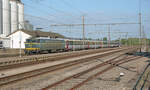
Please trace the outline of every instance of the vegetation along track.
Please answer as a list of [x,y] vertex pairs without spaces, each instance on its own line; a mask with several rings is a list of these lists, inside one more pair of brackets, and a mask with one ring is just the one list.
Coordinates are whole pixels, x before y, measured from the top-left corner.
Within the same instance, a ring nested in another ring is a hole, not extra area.
[[93,54],[104,52],[116,50],[113,48],[114,49],[110,48],[112,49],[97,50],[90,51],[88,52],[89,51],[82,53],[74,53],[62,55],[58,55],[50,56],[40,57],[36,58],[38,57],[34,57],[30,59],[31,58],[27,59],[13,60],[12,61],[0,62],[0,70],[4,70],[8,69],[12,68],[10,69],[14,68],[18,68],[23,66],[27,66],[35,64],[39,64],[43,63],[56,61],[61,60],[67,59],[75,57],[83,56]]
[[[81,87],[83,85],[89,81],[93,79],[107,71],[110,70],[116,66],[120,65],[127,62],[138,59],[139,58],[140,58],[139,56],[135,57],[127,57],[117,60],[115,60],[119,57],[116,57],[110,60],[99,64],[94,67],[91,68],[85,71],[83,71],[74,75],[68,77],[63,79],[64,80],[61,80],[50,85],[42,89],[43,90],[54,89],[58,89],[58,90],[62,87],[58,88],[56,88],[60,86],[58,85],[63,86],[61,85],[62,83],[64,87],[66,83],[67,84],[67,81],[70,83],[72,84],[71,85],[66,85],[66,86],[70,86],[64,89],[63,87],[64,90],[74,90]],[[100,70],[99,69],[100,67],[107,66],[105,65],[110,65],[104,69]],[[91,73],[90,72],[94,71],[96,70],[95,74]],[[70,81],[74,82],[74,83],[71,83],[72,82]],[[75,81],[77,82],[75,83],[74,81]],[[76,85],[73,85],[74,84]]]
[[127,49],[120,49],[122,50],[111,51],[113,52],[106,53],[99,55],[86,58],[77,60],[75,61],[66,62],[66,63],[59,64],[52,66],[44,68],[38,69],[31,71],[18,74],[10,76],[5,76],[7,77],[0,78],[0,87],[6,85],[17,82],[23,80],[28,79],[26,78],[30,78],[41,75],[55,71],[67,68],[68,67],[72,67],[70,66],[77,65],[83,63],[88,62],[94,59],[101,58],[106,56],[111,55],[114,53],[121,52],[125,50],[127,51],[125,52],[130,51],[132,50],[130,49],[131,50]]

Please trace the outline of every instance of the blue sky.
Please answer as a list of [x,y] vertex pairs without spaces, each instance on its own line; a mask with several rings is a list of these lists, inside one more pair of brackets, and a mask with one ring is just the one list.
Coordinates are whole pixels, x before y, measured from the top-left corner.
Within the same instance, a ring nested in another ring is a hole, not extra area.
[[[85,17],[85,23],[95,24],[98,23],[109,23],[114,22],[112,23],[123,22],[138,22],[139,4],[139,0],[22,0],[25,6],[25,18],[29,20],[35,27],[40,27],[44,28],[45,31],[51,31],[60,33],[65,35],[69,37],[82,37],[82,33],[81,32],[82,28],[81,26],[75,27],[50,27],[51,24],[73,24],[82,23],[81,18],[82,15],[86,16]],[[142,20],[147,37],[149,37],[150,39],[150,9],[149,11],[150,5],[150,0],[141,0],[142,4]],[[119,25],[115,26],[111,26],[112,36],[117,38],[120,36],[119,33],[112,33],[118,31],[125,32],[130,32],[130,37],[134,37],[138,35],[138,25]],[[107,36],[107,30],[108,30],[107,26],[86,26],[86,37],[91,38],[100,38],[106,36]],[[122,34],[123,38],[124,34]]]

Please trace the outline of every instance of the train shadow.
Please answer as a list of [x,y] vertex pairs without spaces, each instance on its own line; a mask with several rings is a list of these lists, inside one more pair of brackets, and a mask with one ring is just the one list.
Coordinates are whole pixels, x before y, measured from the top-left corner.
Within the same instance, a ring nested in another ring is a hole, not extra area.
[[126,53],[127,55],[140,56],[150,58],[150,52],[134,52],[130,53]]
[[150,60],[145,61],[149,63],[150,63]]
[[[150,58],[150,52],[133,52],[131,53],[126,53],[126,55],[129,55],[138,56]],[[150,60],[146,60],[148,61],[144,61],[150,63]]]

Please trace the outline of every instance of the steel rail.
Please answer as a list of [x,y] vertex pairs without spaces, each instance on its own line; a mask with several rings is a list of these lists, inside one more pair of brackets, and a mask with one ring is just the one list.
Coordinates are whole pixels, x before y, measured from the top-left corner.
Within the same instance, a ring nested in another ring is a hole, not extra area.
[[[117,63],[125,59],[121,59],[113,62],[113,63],[111,62],[119,57],[116,57],[110,60],[100,64],[94,67],[87,70],[74,75],[69,77],[57,82],[50,85],[42,89],[43,90],[48,90],[50,88],[55,87],[60,84],[64,82],[73,78],[76,78],[81,76],[91,71],[106,65],[108,64],[112,64],[112,66],[117,65],[114,63]],[[74,88],[77,88],[81,86],[79,85],[83,86],[82,85],[88,81],[89,81],[89,79],[88,79],[84,81],[71,89],[69,90],[74,90]],[[107,72],[107,69],[102,72],[101,73],[105,72],[106,70]],[[93,76],[92,76],[91,75],[90,80],[91,78],[92,77],[92,78],[93,80]],[[131,56],[130,58],[126,58],[128,59],[132,58]],[[139,57],[138,56],[138,58],[139,58]],[[134,57],[134,59],[135,59],[135,58]],[[108,70],[109,70],[109,69],[108,68]],[[99,76],[99,73],[98,74]],[[97,74],[96,75],[97,77]]]
[[[35,58],[37,57],[30,59],[32,60],[29,59],[19,60],[8,62],[0,62],[2,65],[2,63],[6,63],[6,65],[0,66],[0,70],[4,70],[12,68],[10,69],[15,68],[26,66],[29,66],[35,64],[39,64],[47,62],[56,61],[60,60],[67,59],[79,56],[88,55],[102,52],[106,52],[111,50],[111,51],[115,49],[109,49],[107,50],[99,50],[93,53],[93,52],[78,53],[74,54],[68,55],[59,56],[57,55],[50,57],[49,56],[41,58]],[[17,63],[18,64],[13,64],[13,63]]]
[[[32,71],[27,72],[14,75],[2,78],[0,78],[0,81],[5,81],[11,78],[22,76],[24,77],[19,79],[18,79],[10,81],[9,81],[5,83],[0,84],[0,86],[8,85],[9,84],[20,81],[25,79],[30,78],[41,75],[42,74],[44,74],[49,73],[54,71],[59,70],[70,67],[74,65],[80,64],[88,61],[91,61],[91,59],[104,57],[109,54],[120,52],[125,50],[129,50],[127,49],[123,49],[113,52],[111,52],[100,55],[96,57],[95,56],[93,57],[88,58],[84,59],[81,59],[81,62],[80,59],[77,63],[77,61],[73,61],[65,63],[60,64],[53,66],[39,69]],[[48,69],[48,71],[43,72],[33,75],[25,77],[24,75],[28,74],[27,75],[29,74],[30,75],[29,73],[38,72],[42,70],[46,70],[44,69]]]
[[[126,60],[122,62],[121,61],[123,60],[119,60],[112,63],[112,65],[101,71],[91,76],[82,82],[71,88],[70,90],[74,90],[81,87],[82,86],[87,82],[102,74],[105,72],[110,70],[117,66],[125,63],[136,59],[139,59],[139,57],[133,57],[129,58],[126,62]],[[122,63],[119,63],[120,62]]]
[[43,90],[48,90],[50,88],[55,87],[60,84],[64,82],[73,78],[76,78],[89,72],[101,67],[109,64],[113,61],[123,55],[120,55],[116,57],[111,59],[110,60],[97,65],[96,66],[91,68],[87,70],[76,74],[64,79],[50,85],[42,89]]
[[[145,68],[141,75],[139,76],[137,81],[136,82],[136,83],[133,88],[133,90],[137,90],[137,88],[139,84],[144,76],[144,75],[150,66],[150,62]],[[149,74],[150,76],[150,72],[149,72],[146,77],[146,78],[143,83],[140,89],[142,90],[146,82],[146,80],[148,77]]]

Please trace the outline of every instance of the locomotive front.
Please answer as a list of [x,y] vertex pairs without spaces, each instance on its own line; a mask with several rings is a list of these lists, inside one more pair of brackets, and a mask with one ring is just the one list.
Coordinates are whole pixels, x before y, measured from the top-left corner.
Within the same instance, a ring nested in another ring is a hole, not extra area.
[[40,40],[38,39],[27,39],[25,43],[25,54],[38,53],[40,50]]

